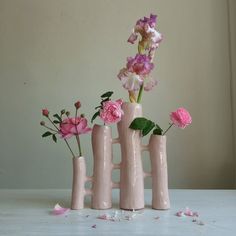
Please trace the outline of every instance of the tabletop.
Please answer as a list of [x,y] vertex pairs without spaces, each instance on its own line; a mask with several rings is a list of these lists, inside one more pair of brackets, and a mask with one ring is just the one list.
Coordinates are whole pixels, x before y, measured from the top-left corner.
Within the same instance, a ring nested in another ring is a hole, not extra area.
[[[90,209],[90,199],[86,199],[85,209],[81,210],[71,210],[62,215],[53,215],[52,210],[57,203],[64,207],[69,207],[70,203],[70,190],[12,190],[0,189],[0,236],[10,236],[8,235],[26,236],[73,235],[131,235],[151,235],[180,236],[189,235],[193,236],[198,235],[216,236],[220,235],[231,236],[236,235],[236,190],[170,190],[171,209],[162,211],[151,209],[151,190],[145,190],[146,209],[133,212],[127,211],[123,211],[118,208],[119,194],[118,190],[113,190],[113,208],[108,210],[96,210]],[[186,212],[186,206],[193,212],[197,212],[199,216],[187,216],[183,214]],[[179,217],[175,214],[183,210]]]

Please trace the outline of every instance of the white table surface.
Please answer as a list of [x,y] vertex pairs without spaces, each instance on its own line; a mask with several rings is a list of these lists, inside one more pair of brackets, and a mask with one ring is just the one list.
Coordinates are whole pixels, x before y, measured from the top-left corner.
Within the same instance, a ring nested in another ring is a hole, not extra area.
[[[70,196],[70,190],[6,190],[2,189],[0,192],[0,236],[8,235],[21,236],[32,236],[61,235],[65,236],[70,235],[153,235],[183,236],[185,235],[192,236],[196,235],[219,236],[236,236],[236,190],[170,190],[171,209],[164,211],[153,210],[150,206],[151,200],[151,190],[145,190],[146,207],[144,211],[137,213],[135,217],[131,220],[127,220],[123,219],[115,222],[97,219],[98,216],[105,213],[112,215],[116,212],[120,216],[134,213],[122,213],[118,208],[118,190],[113,190],[113,198],[114,200],[113,209],[100,211],[90,209],[88,202],[85,209],[77,211],[69,211],[66,215],[55,216],[50,213],[56,203],[69,208]],[[204,222],[204,226],[192,221],[193,217],[179,217],[175,216],[176,212],[187,207],[199,213],[198,221]],[[91,227],[96,224],[96,228]],[[161,217],[156,220],[155,217]]]

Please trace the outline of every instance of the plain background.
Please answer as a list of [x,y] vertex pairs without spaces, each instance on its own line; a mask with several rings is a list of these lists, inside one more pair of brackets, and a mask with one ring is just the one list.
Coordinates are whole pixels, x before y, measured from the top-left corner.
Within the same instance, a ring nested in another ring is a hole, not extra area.
[[[158,14],[158,30],[164,34],[164,39],[155,58],[155,69],[152,75],[160,81],[154,91],[144,94],[142,103],[145,115],[159,123],[163,127],[167,127],[170,112],[181,106],[189,110],[193,119],[193,124],[184,130],[172,129],[168,134],[168,152],[169,184],[170,188],[231,188],[235,187],[236,160],[234,154],[234,130],[236,126],[236,82],[236,1],[232,0],[118,0],[0,0],[0,150],[0,188],[70,188],[72,169],[71,157],[63,142],[56,144],[40,137],[44,130],[39,124],[41,120],[41,109],[46,107],[53,113],[65,108],[73,111],[73,103],[79,99],[82,103],[81,111],[85,113],[87,117],[91,117],[102,93],[111,89],[115,92],[114,98],[128,99],[127,94],[116,77],[119,71],[126,63],[126,57],[135,55],[137,48],[127,43],[126,41],[137,19],[150,14]],[[85,157],[87,158],[88,173],[92,173],[92,154],[89,134],[81,137]],[[151,168],[147,154],[144,160],[145,171]],[[115,147],[115,161],[119,161],[120,150]],[[151,179],[146,181],[146,188],[150,187]],[[119,173],[116,171],[114,179],[118,180]],[[113,125],[114,137],[117,131]]]

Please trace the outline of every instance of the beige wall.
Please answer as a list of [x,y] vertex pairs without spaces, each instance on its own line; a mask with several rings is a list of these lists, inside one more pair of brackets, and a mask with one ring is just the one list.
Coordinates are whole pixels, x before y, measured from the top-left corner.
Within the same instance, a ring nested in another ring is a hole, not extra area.
[[[221,0],[150,0],[146,1],[140,0],[98,0],[0,0],[0,112],[0,188],[69,188],[71,184],[71,158],[63,143],[53,144],[41,139],[42,128],[38,125],[41,119],[40,110],[45,106],[54,111],[66,107],[73,108],[73,102],[78,99],[82,100],[83,110],[89,117],[93,114],[93,109],[99,101],[99,95],[106,90],[114,90],[117,98],[121,97],[127,100],[127,95],[116,78],[119,69],[124,65],[126,56],[134,55],[136,49],[125,42],[136,19],[152,12],[159,14],[159,28],[165,37],[155,60],[156,66],[154,74],[159,80],[159,85],[154,91],[144,95],[143,104],[145,115],[157,121],[165,128],[168,124],[168,113],[180,106],[188,108],[193,118],[193,124],[184,131],[175,129],[168,133],[168,159],[170,188],[233,188],[235,173],[235,160],[233,154],[232,113],[231,108],[229,36],[227,1]],[[89,136],[83,136],[82,140],[90,174],[92,167],[92,155]],[[233,19],[231,25],[232,38],[236,34]],[[145,170],[149,167],[148,158],[145,158]],[[146,187],[150,187],[150,181],[146,182]],[[232,74],[235,80],[235,66]],[[120,156],[117,148],[115,156]],[[233,58],[235,62],[235,43]]]
[[[230,59],[231,65],[230,63],[231,69],[231,83],[232,105],[233,114],[233,118],[234,138],[234,156],[236,153],[236,26],[235,28],[236,20],[236,1],[232,0],[229,0],[228,6],[229,12],[229,23],[230,47]],[[236,186],[236,165],[235,167],[235,188]]]

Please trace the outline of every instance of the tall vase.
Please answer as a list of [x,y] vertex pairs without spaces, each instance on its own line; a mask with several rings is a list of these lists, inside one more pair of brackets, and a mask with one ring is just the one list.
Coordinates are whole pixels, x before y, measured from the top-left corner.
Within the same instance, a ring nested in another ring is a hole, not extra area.
[[149,149],[150,153],[151,165],[152,171],[151,169],[152,177],[152,208],[162,210],[169,209],[170,207],[169,195],[168,190],[168,178],[167,165],[166,144],[166,136],[156,135],[151,135],[149,142]]
[[86,165],[85,160],[83,156],[79,157],[74,157],[73,160],[73,181],[72,188],[71,205],[71,209],[74,210],[83,209],[84,207],[84,197],[86,192],[85,191],[85,187],[84,187],[86,180]]
[[112,207],[112,139],[111,128],[107,126],[94,125],[92,133],[92,143],[94,163],[93,174],[92,200],[92,208],[97,209],[107,209]]
[[139,131],[132,130],[129,127],[134,118],[142,116],[142,107],[140,104],[132,103],[122,103],[122,109],[124,113],[120,122],[117,124],[121,149],[121,155],[120,178],[120,208],[127,210],[136,210],[144,208],[144,182],[142,162],[141,155],[141,136]]

